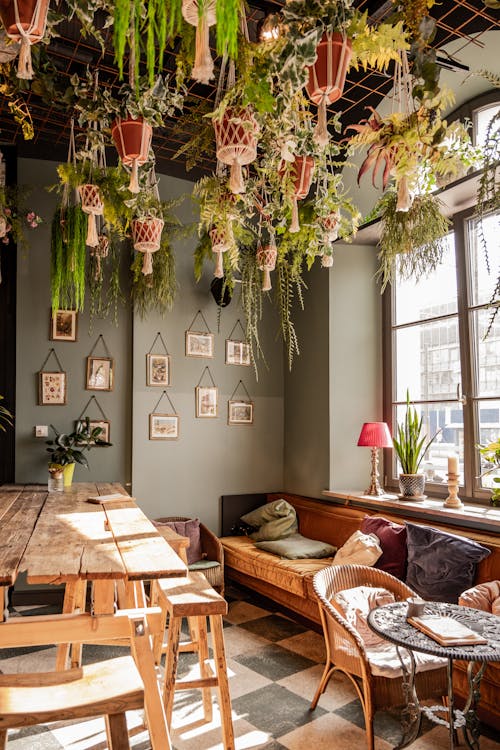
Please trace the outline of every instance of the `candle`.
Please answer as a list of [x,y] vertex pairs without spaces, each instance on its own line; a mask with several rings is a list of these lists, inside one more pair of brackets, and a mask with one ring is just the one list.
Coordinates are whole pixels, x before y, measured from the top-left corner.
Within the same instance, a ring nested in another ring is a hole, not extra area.
[[458,455],[454,454],[450,454],[448,457],[448,474],[458,474]]

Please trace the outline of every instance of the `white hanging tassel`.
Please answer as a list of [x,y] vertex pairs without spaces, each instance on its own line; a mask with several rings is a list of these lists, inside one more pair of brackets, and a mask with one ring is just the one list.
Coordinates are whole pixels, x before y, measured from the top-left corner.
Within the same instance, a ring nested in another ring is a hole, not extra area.
[[146,252],[144,256],[142,268],[142,274],[149,277],[153,272],[152,253]]
[[223,256],[222,252],[217,252],[215,253],[216,257],[216,263],[214,273],[214,277],[217,278],[223,278]]
[[329,142],[329,136],[327,124],[327,100],[325,96],[323,96],[318,106],[318,121],[314,131],[313,139],[320,147],[326,147]]
[[214,64],[211,56],[209,44],[209,26],[207,20],[206,13],[203,13],[198,23],[196,30],[196,37],[195,60],[191,75],[194,80],[207,85],[214,77]]
[[298,205],[297,198],[294,196],[292,204],[292,220],[289,229],[290,233],[296,233],[300,231],[300,226],[298,212]]
[[137,194],[140,192],[138,178],[138,160],[134,159],[132,163],[132,167],[129,184],[128,188],[131,193]]
[[404,212],[408,212],[412,205],[413,199],[409,191],[407,178],[403,177],[399,182],[397,196],[397,200],[396,211]]
[[96,247],[99,243],[97,228],[96,223],[96,218],[95,214],[89,213],[88,216],[86,245],[90,247]]
[[242,171],[242,167],[236,159],[231,164],[229,187],[233,194],[240,194],[245,192],[245,186]]
[[30,80],[33,78],[33,73],[31,51],[31,43],[27,35],[22,35],[18,61],[17,76],[18,78]]
[[269,267],[265,266],[263,269],[263,277],[262,290],[263,292],[270,291],[272,288],[271,280],[270,271]]

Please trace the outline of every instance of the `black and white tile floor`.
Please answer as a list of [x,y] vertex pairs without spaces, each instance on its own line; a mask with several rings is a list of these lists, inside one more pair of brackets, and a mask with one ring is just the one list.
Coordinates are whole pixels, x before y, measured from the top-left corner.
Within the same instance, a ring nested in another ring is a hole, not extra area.
[[[366,748],[362,709],[353,689],[345,678],[334,676],[314,713],[308,709],[323,670],[324,648],[322,636],[272,609],[269,602],[240,589],[231,587],[225,592],[230,605],[224,631],[237,750],[349,750]],[[106,746],[103,719],[14,730],[9,733],[8,750],[100,750]],[[172,725],[172,740],[175,750],[222,750],[219,715],[214,695],[214,721],[209,724],[204,722],[200,691],[176,692]],[[0,668],[3,672],[52,670],[54,661],[54,648],[44,648],[35,650],[0,651]],[[401,735],[398,712],[379,712],[375,718],[376,750],[388,750],[398,743]],[[425,723],[423,735],[411,746],[413,750],[444,750],[450,746],[446,727]],[[150,750],[148,734],[143,730],[140,713],[130,712],[131,746],[136,750]],[[103,659],[103,648],[109,658],[122,650],[105,647],[84,647],[84,661]],[[500,738],[486,728],[481,740],[481,750],[500,750]],[[181,676],[196,669],[196,657],[184,653],[181,657]]]

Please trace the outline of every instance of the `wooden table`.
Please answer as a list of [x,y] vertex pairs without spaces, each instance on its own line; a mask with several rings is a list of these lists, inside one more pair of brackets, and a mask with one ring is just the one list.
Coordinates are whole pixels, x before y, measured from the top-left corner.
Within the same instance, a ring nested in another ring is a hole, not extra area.
[[[117,607],[142,610],[148,606],[144,593],[144,581],[187,575],[186,566],[140,509],[119,484],[105,484],[77,483],[67,492],[48,493],[38,486],[0,488],[0,589],[13,585],[19,573],[26,572],[28,583],[45,584],[65,584],[63,614],[84,610],[88,582],[91,586],[91,613],[95,616],[114,616]],[[153,747],[163,750],[171,747],[161,698],[156,678],[151,639],[162,634],[147,632],[147,644],[136,657],[146,690],[146,711]],[[88,503],[89,495],[105,495],[111,493],[123,493],[124,499],[109,505]],[[66,669],[70,644],[58,647],[56,669]],[[81,654],[81,645],[76,637],[71,663],[78,664]],[[2,628],[0,624],[0,648],[2,648]],[[67,640],[72,643],[70,631]]]

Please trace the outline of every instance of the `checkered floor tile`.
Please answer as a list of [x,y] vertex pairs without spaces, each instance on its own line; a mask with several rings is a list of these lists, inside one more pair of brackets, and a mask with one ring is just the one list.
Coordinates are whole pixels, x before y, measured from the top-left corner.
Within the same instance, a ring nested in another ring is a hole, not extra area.
[[[339,676],[332,678],[314,713],[308,709],[322,673],[325,654],[322,635],[273,610],[269,602],[247,591],[231,586],[226,592],[230,611],[223,622],[236,744],[236,750],[349,750],[366,747],[362,709],[353,688],[347,680]],[[8,750],[100,750],[106,747],[103,719],[58,724],[9,731]],[[213,722],[204,722],[200,691],[176,691],[171,735],[174,750],[222,750],[219,713],[215,694]],[[0,652],[0,670],[4,672],[39,671],[53,669],[55,649],[51,648],[4,650]],[[376,750],[389,750],[401,740],[399,712],[377,712],[375,720]],[[445,750],[450,747],[446,727],[425,722],[422,735],[411,747],[415,750]],[[139,712],[129,712],[130,746],[135,750],[150,750],[150,742]],[[89,662],[123,653],[123,649],[106,647],[84,647],[84,662]],[[500,750],[500,743],[495,733],[485,727],[480,750]],[[182,654],[179,675],[196,674],[197,664],[194,654]],[[12,615],[41,614],[47,609],[31,608]]]

